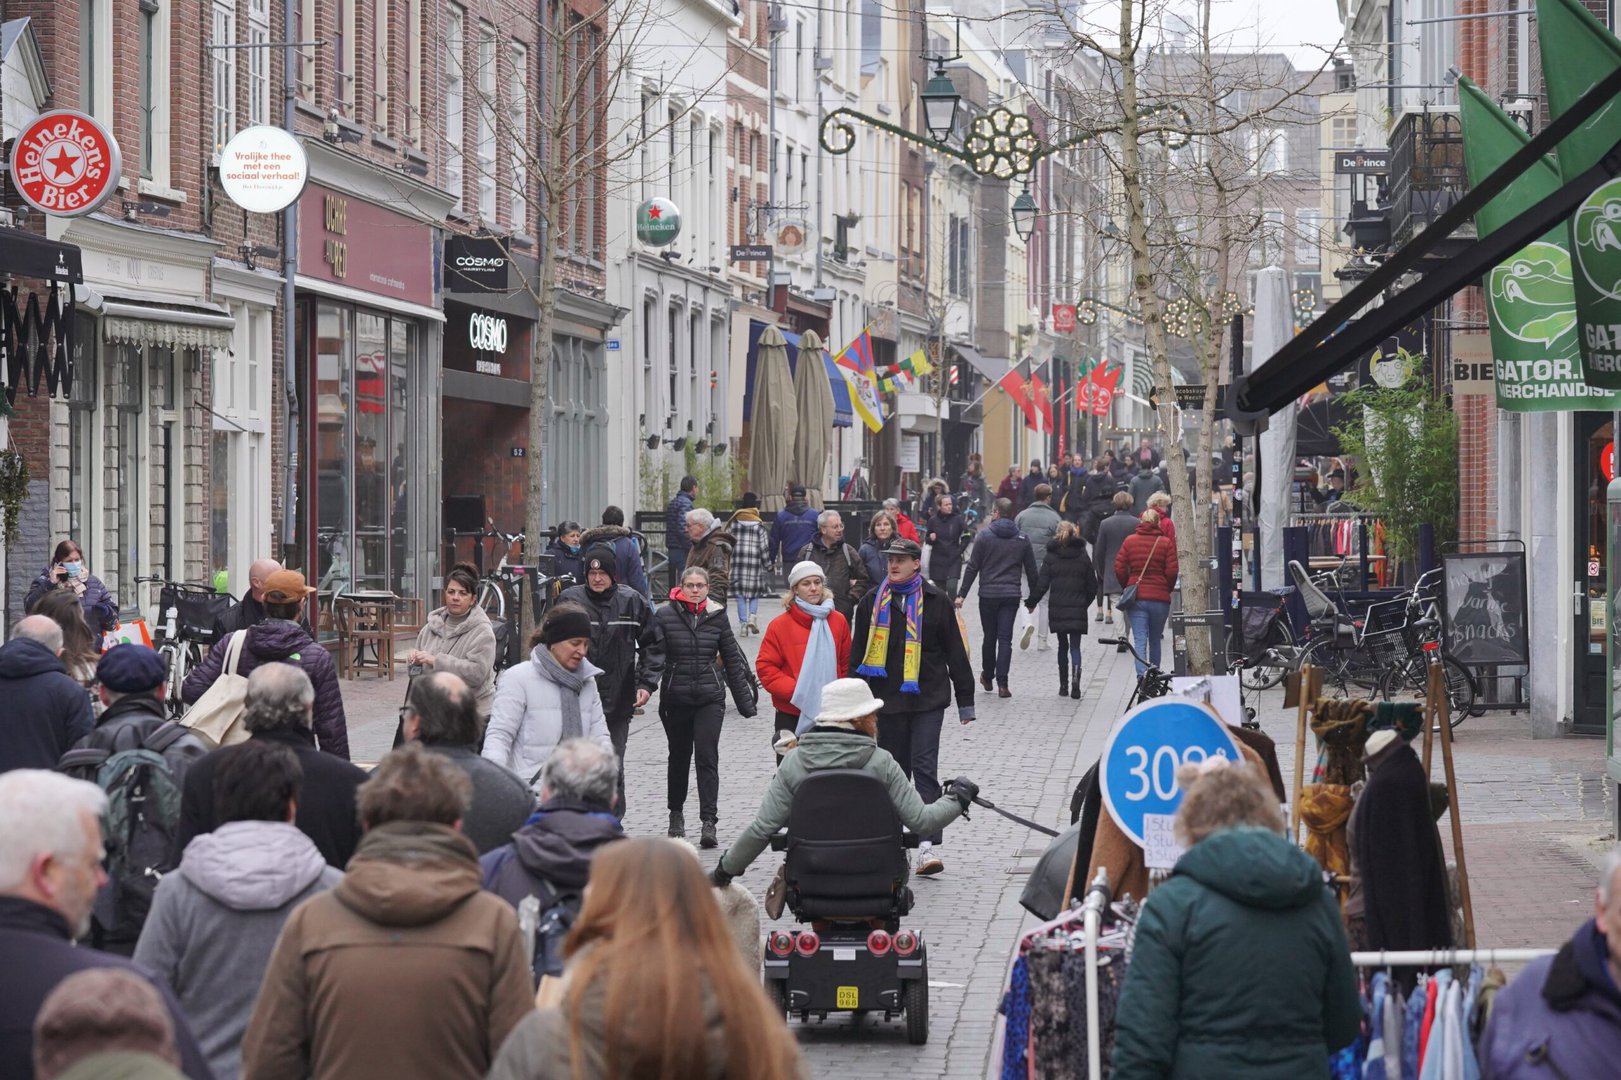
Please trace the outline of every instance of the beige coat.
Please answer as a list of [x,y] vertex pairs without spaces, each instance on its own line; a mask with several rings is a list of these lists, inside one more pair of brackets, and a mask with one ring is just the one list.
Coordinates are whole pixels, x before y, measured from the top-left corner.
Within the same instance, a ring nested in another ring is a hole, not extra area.
[[461,623],[452,623],[444,607],[432,610],[418,636],[416,649],[434,654],[436,659],[432,669],[457,675],[474,690],[480,718],[489,718],[495,691],[496,643],[492,624],[483,609],[475,605]]

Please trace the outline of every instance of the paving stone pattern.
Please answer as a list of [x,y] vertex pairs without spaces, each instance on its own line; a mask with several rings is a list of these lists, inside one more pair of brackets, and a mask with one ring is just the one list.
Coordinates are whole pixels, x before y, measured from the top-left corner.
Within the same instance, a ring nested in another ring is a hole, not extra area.
[[[1480,943],[1505,946],[1557,944],[1591,912],[1592,889],[1611,813],[1604,788],[1602,742],[1572,739],[1532,742],[1526,717],[1469,719],[1458,731],[1456,756]],[[908,1046],[901,1023],[872,1021],[854,1029],[847,1017],[794,1025],[817,1077],[981,1077],[994,1074],[999,1048],[998,1006],[1017,937],[1033,921],[1016,902],[1027,873],[1047,840],[986,810],[976,809],[971,821],[952,825],[940,850],[947,872],[934,879],[913,879],[918,902],[906,925],[922,930],[929,949],[932,1036],[925,1047]],[[1014,652],[1010,700],[979,694],[979,720],[964,728],[949,712],[941,748],[941,779],[963,774],[979,783],[986,797],[1024,816],[1058,827],[1066,823],[1070,790],[1099,753],[1134,684],[1130,659],[1096,643],[1096,631],[1115,628],[1095,625],[1084,650],[1085,676],[1081,701],[1058,697],[1055,651]],[[773,769],[768,703],[763,716],[748,720],[729,710],[721,747],[721,841],[727,845],[751,818]],[[633,725],[628,752],[628,832],[661,834],[665,826],[665,747],[654,703]],[[406,682],[371,679],[343,684],[355,757],[372,760],[388,749]],[[1281,690],[1260,697],[1262,728],[1277,740],[1286,777],[1293,761],[1294,711],[1282,709]],[[779,857],[767,852],[740,881],[762,896]],[[975,646],[980,641],[975,605],[963,607]],[[697,825],[696,788],[685,806],[688,820]],[[752,636],[743,643],[752,660],[760,639]]]

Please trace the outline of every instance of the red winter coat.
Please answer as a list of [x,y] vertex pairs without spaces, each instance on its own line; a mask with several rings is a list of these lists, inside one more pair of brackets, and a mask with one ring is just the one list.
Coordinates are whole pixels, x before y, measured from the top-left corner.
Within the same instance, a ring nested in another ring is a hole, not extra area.
[[1164,534],[1158,524],[1140,523],[1132,534],[1124,539],[1114,561],[1115,576],[1122,588],[1138,583],[1137,597],[1143,600],[1169,602],[1179,571],[1175,542]]
[[[800,711],[791,701],[803,663],[813,618],[795,606],[771,621],[763,637],[756,662],[756,671],[762,686],[771,696],[775,709],[786,714],[797,716]],[[834,610],[829,616],[828,625],[836,644],[838,677],[846,677],[849,671],[850,633],[848,622],[842,614]]]
[[897,530],[900,536],[921,545],[921,540],[915,524],[904,512],[897,513]]

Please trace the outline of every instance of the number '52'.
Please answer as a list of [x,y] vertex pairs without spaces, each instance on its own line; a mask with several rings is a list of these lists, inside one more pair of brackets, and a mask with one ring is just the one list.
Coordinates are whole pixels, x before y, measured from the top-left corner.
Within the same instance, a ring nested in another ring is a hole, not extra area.
[[[1179,791],[1175,776],[1179,764],[1194,764],[1204,761],[1209,755],[1204,749],[1196,746],[1187,748],[1180,756],[1174,747],[1162,746],[1155,750],[1151,759],[1147,748],[1140,746],[1131,746],[1126,749],[1127,757],[1135,759],[1135,763],[1128,771],[1128,775],[1140,781],[1140,787],[1126,792],[1124,796],[1128,801],[1140,801],[1148,797],[1151,792],[1161,801],[1170,801]],[[1227,753],[1218,749],[1217,756],[1225,758]]]

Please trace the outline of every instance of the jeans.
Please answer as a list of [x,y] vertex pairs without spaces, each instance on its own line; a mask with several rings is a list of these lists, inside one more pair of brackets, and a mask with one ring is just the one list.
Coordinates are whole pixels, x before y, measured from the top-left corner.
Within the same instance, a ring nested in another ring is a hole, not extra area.
[[739,626],[746,624],[749,618],[757,613],[758,598],[738,595],[735,599],[738,611]]
[[607,723],[611,742],[619,764],[619,773],[617,783],[618,804],[616,814],[623,819],[626,811],[625,772],[625,756],[632,716],[626,715],[621,718],[607,717]]
[[[1170,603],[1162,601],[1145,600],[1139,597],[1128,613],[1127,612],[1137,653],[1147,658],[1148,662],[1157,668],[1161,666],[1162,646],[1165,628],[1170,612]],[[1137,675],[1141,676],[1145,668],[1141,661],[1135,661]]]
[[[941,797],[941,787],[938,775],[939,747],[944,709],[921,712],[878,716],[878,745],[893,757],[925,803],[933,803]],[[937,844],[942,840],[941,833],[937,832],[921,839]]]
[[724,713],[724,701],[698,706],[667,705],[660,708],[660,717],[666,733],[669,746],[667,777],[668,808],[673,811],[683,810],[687,798],[689,773],[695,756],[701,821],[714,822],[718,820],[718,773],[719,743]]
[[993,673],[998,687],[1007,687],[1012,651],[1013,632],[1021,601],[1019,597],[988,598],[980,596],[979,609],[984,637],[982,652],[982,675],[988,679]]
[[1058,641],[1058,664],[1061,680],[1066,679],[1072,669],[1074,678],[1078,683],[1082,670],[1082,645],[1084,641],[1084,635],[1078,632],[1058,630],[1056,634]]

